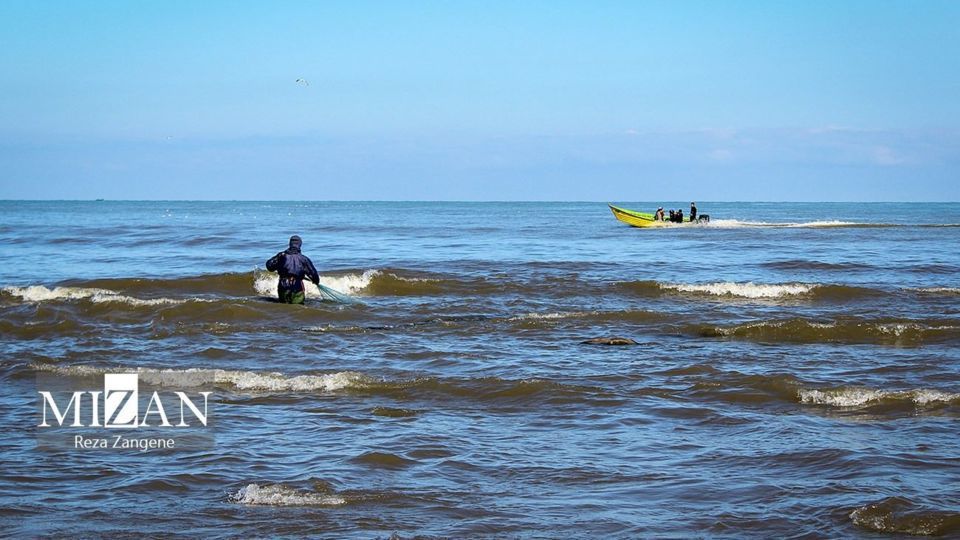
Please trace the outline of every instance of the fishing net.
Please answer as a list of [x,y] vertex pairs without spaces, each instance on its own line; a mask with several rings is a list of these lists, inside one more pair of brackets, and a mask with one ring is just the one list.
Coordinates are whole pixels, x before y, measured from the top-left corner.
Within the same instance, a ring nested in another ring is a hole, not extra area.
[[320,284],[317,287],[320,297],[325,301],[327,301],[344,304],[352,304],[361,303],[358,299],[342,293]]

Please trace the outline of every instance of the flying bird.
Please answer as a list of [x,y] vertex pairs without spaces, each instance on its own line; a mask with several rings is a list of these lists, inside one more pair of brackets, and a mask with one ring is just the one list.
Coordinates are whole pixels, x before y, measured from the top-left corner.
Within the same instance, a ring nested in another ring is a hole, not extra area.
[[298,84],[304,85],[305,86],[309,86],[309,82],[302,78],[298,78],[295,82]]

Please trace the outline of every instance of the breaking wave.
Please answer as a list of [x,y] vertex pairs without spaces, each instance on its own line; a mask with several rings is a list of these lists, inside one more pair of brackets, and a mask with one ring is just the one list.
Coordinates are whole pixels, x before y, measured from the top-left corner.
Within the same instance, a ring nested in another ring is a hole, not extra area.
[[260,372],[233,370],[193,368],[179,370],[175,369],[129,368],[122,367],[106,368],[87,366],[76,366],[64,367],[46,364],[32,366],[37,370],[75,376],[94,376],[115,372],[136,372],[144,383],[152,385],[176,384],[181,385],[190,384],[190,380],[199,385],[206,384],[212,380],[215,385],[243,391],[268,392],[295,392],[324,391],[329,392],[351,388],[359,388],[376,383],[374,379],[360,373],[347,371],[316,375],[299,375],[291,376],[276,372]]
[[857,526],[874,532],[929,536],[938,536],[955,535],[960,533],[960,513],[941,510],[935,510],[922,507],[902,497],[891,497],[886,499],[854,509],[849,515],[853,523]]
[[[560,402],[620,403],[620,396],[602,387],[575,385],[540,379],[511,380],[494,377],[455,379],[440,379],[429,377],[390,380],[371,377],[363,373],[347,371],[323,374],[289,375],[284,373],[195,368],[185,369],[167,369],[78,366],[63,367],[50,364],[30,365],[33,370],[54,373],[65,376],[92,377],[115,372],[136,372],[144,385],[190,387],[212,384],[219,388],[255,394],[333,392],[342,391],[399,398],[416,397],[424,398],[429,394],[471,399],[505,401],[526,400]],[[816,387],[788,375],[746,375],[739,373],[695,370],[676,374],[680,376],[689,375],[701,380],[687,389],[657,390],[662,397],[672,396],[683,399],[687,392],[734,402],[756,402],[761,396],[794,403],[849,409],[882,406],[918,408],[960,404],[960,394],[934,389],[887,390],[865,387]]]
[[[724,281],[693,283],[652,281],[599,282],[572,276],[547,278],[542,281],[524,281],[471,276],[451,276],[392,269],[366,269],[333,274],[321,275],[321,284],[328,289],[351,296],[427,296],[436,295],[469,296],[514,294],[525,297],[561,296],[566,297],[582,295],[593,297],[609,292],[611,286],[645,296],[676,294],[732,299],[767,300],[785,299],[840,300],[903,294],[931,297],[960,295],[960,287],[936,286],[890,290],[842,284],[795,282],[767,283]],[[120,303],[136,307],[165,306],[202,301],[210,302],[249,299],[253,295],[272,299],[276,297],[278,275],[261,270],[246,273],[214,274],[171,279],[151,278],[122,278],[68,281],[53,285],[6,286],[0,289],[0,299],[7,298],[26,303],[63,302],[83,301],[97,304]],[[304,284],[307,298],[330,299],[308,280]],[[828,264],[806,261],[782,261],[775,264],[788,268]],[[830,266],[833,270],[846,271],[857,267],[842,264]]]
[[928,287],[924,288],[918,288],[912,289],[916,292],[927,295],[932,295],[953,296],[960,295],[960,288],[956,287]]
[[[340,293],[356,294],[365,289],[380,272],[374,269],[367,270],[360,274],[348,274],[337,276],[320,275],[320,283]],[[277,294],[279,276],[273,273],[257,271],[254,276],[254,288],[259,295],[275,298]],[[308,281],[304,281],[306,297],[316,299],[325,297],[314,284]]]
[[808,293],[819,285],[797,283],[793,284],[757,284],[750,282],[744,283],[722,282],[702,284],[659,284],[661,289],[690,293],[701,293],[716,296],[729,296],[745,298],[779,298],[789,296],[803,295]]
[[919,345],[925,343],[938,343],[960,340],[960,321],[943,321],[939,324],[930,321],[922,322],[910,320],[867,320],[851,318],[824,322],[797,318],[777,321],[761,321],[731,326],[691,325],[684,327],[687,333],[701,337],[715,337],[752,340],[765,342],[820,343],[870,343],[904,345]]
[[869,388],[841,388],[837,389],[802,389],[798,391],[798,397],[801,403],[808,404],[822,405],[845,408],[852,407],[861,407],[888,402],[894,402],[909,403],[919,407],[937,404],[945,404],[960,402],[960,394],[948,393],[937,390],[919,389],[904,391],[888,391]]
[[281,484],[265,485],[252,483],[241,488],[229,497],[230,501],[241,504],[255,506],[336,506],[346,504],[346,499],[333,493],[315,492],[299,490]]
[[23,302],[37,303],[41,302],[54,301],[86,300],[96,303],[123,303],[138,306],[145,306],[179,304],[190,301],[186,299],[158,298],[144,299],[124,295],[112,290],[96,288],[58,286],[51,289],[41,285],[22,287],[4,287],[1,291],[8,295],[20,298]]
[[430,377],[418,377],[392,380],[372,377],[358,372],[347,371],[314,375],[292,375],[276,372],[260,372],[199,368],[177,369],[77,366],[64,367],[51,364],[35,364],[30,366],[30,370],[54,373],[65,376],[90,377],[100,376],[105,373],[136,372],[142,383],[154,386],[196,387],[213,383],[216,387],[255,394],[331,392],[341,391],[401,398],[413,396],[422,397],[431,394],[449,397],[499,401],[547,400],[554,403],[590,400],[594,403],[611,398],[608,393],[597,387],[575,385],[540,379],[504,379],[496,377],[441,379]]
[[[219,299],[250,297],[251,291],[258,296],[276,298],[279,275],[259,270],[249,273],[215,274],[171,279],[153,278],[120,278],[85,280],[73,280],[49,287],[44,285],[10,286],[0,288],[0,297],[10,297],[26,303],[85,301],[96,303],[122,303],[134,306],[157,306],[181,304],[193,301],[215,301]],[[449,279],[402,275],[398,272],[369,269],[363,271],[321,276],[320,284],[339,293],[350,295],[422,295],[437,294],[449,291],[474,291],[470,283]],[[320,299],[328,298],[315,286],[306,280],[305,290],[307,298]],[[487,293],[501,290],[487,284]],[[481,290],[485,284],[479,283]]]
[[695,381],[689,389],[695,396],[742,404],[753,404],[774,401],[853,411],[868,409],[872,411],[907,411],[914,413],[919,410],[960,404],[960,394],[932,388],[918,388],[905,390],[872,388],[863,386],[824,387],[815,385],[788,374],[761,375],[719,371],[704,365],[670,372],[675,375],[692,377]]
[[[378,269],[370,269],[357,273],[349,273],[337,275],[320,275],[321,284],[336,291],[352,295],[385,296],[396,296],[441,294],[449,291],[482,292],[482,285],[475,290],[470,284],[447,278],[400,275],[398,271],[390,271]],[[277,292],[278,275],[262,271],[255,271],[254,288],[259,295],[275,297]],[[321,298],[322,296],[316,286],[305,280],[305,290],[307,298]]]
[[736,299],[795,299],[841,300],[883,295],[884,291],[857,286],[794,282],[790,283],[769,284],[749,282],[674,283],[665,283],[654,281],[623,282],[627,290],[647,296],[654,296],[666,293],[678,293]]
[[588,317],[592,315],[598,315],[601,313],[596,311],[592,311],[590,312],[552,312],[540,313],[534,312],[510,317],[506,320],[514,322],[529,321],[547,321],[574,318]]

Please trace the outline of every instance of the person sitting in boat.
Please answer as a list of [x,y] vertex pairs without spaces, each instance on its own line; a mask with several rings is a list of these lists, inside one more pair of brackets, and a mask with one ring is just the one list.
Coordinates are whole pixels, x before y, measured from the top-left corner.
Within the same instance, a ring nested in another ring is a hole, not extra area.
[[683,214],[682,209],[679,209],[677,212],[677,222],[679,223],[683,223]]
[[675,212],[673,209],[670,209],[669,212],[669,222],[674,222],[676,221],[676,217]]
[[304,304],[305,294],[303,282],[304,278],[309,278],[315,285],[319,284],[319,275],[311,260],[301,253],[302,241],[299,236],[295,235],[290,238],[288,249],[278,253],[266,262],[266,267],[268,271],[279,273],[278,298],[280,302],[292,304]]
[[691,202],[690,210],[690,214],[689,218],[691,222],[693,222],[697,220],[697,213],[698,213],[697,209],[696,204],[695,202]]
[[654,220],[657,221],[664,221],[664,212],[663,207],[658,207],[658,208],[654,215]]

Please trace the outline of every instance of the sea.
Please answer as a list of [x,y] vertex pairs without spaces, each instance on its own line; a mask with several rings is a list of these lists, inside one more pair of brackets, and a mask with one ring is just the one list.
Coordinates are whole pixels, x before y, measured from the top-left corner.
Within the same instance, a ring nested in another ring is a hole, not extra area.
[[[395,538],[891,538],[913,535],[960,536],[960,204],[697,202],[710,222],[641,230],[616,221],[605,202],[326,202],[2,201],[0,213],[0,537]],[[135,372],[142,383],[163,374],[200,374],[211,392],[206,444],[172,449],[89,449],[40,445],[41,379],[101,376]],[[332,302],[310,285],[305,306],[274,302],[277,278],[263,267],[296,233],[321,274],[321,285],[349,296],[350,302]],[[610,201],[619,206],[651,213],[658,207],[689,209],[689,201]]]

